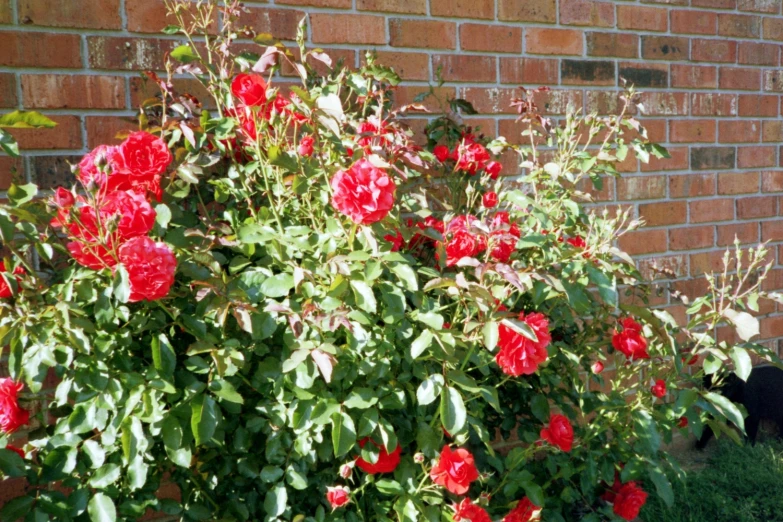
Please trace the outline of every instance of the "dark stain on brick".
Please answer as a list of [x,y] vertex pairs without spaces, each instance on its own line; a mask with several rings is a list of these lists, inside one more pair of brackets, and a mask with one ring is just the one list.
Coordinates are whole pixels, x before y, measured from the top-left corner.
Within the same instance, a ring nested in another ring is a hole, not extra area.
[[682,60],[687,59],[689,54],[688,49],[689,44],[687,38],[675,37],[649,36],[642,36],[642,57],[648,59]]
[[615,76],[615,67],[614,62],[608,61],[596,61],[574,60],[563,59],[561,63],[561,75],[563,83],[573,82],[584,83],[603,83],[609,81],[614,82]]
[[76,164],[81,160],[81,156],[38,156],[31,158],[31,175],[33,182],[37,183],[40,189],[51,189],[60,186],[70,186],[74,184],[76,180],[71,170],[70,164]]
[[627,67],[620,69],[619,76],[627,81],[637,87],[668,87],[668,71],[654,69]]
[[691,169],[696,170],[721,169],[731,169],[735,167],[736,151],[735,147],[692,147],[690,155],[690,163]]

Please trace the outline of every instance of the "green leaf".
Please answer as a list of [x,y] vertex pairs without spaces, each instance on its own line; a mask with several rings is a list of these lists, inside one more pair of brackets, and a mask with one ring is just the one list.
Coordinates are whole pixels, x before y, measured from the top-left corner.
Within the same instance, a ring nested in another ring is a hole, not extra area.
[[180,45],[171,51],[170,56],[175,59],[183,63],[189,63],[198,60],[198,56],[194,50],[188,45]]
[[741,412],[734,403],[724,396],[714,392],[707,392],[704,397],[725,417],[738,427],[744,432],[744,419]]
[[428,312],[426,313],[420,313],[416,315],[416,320],[426,325],[435,330],[442,330],[444,322],[444,319],[442,315],[432,312]]
[[638,437],[639,443],[643,444],[652,454],[659,449],[661,442],[661,438],[659,433],[657,430],[655,422],[649,412],[641,410],[634,413],[634,420],[635,430]]
[[550,411],[549,402],[546,396],[542,394],[536,394],[531,401],[531,410],[534,416],[541,422],[548,423],[550,418]]
[[266,297],[277,298],[287,296],[294,287],[294,279],[292,274],[284,273],[280,273],[266,279],[261,285],[260,290]]
[[161,434],[166,452],[170,460],[179,466],[186,468],[190,468],[192,457],[191,451],[189,447],[182,447],[183,433],[180,421],[172,415],[168,415],[163,421],[162,425]]
[[427,330],[423,330],[419,336],[411,345],[411,357],[414,359],[418,358],[432,343],[433,339],[433,335],[431,331]]
[[24,517],[32,507],[35,500],[33,497],[27,496],[21,496],[11,500],[5,504],[0,512],[0,520],[7,521],[15,521]]
[[658,465],[654,467],[649,467],[648,474],[656,489],[657,494],[665,503],[668,507],[672,507],[674,503],[674,493],[670,482]]
[[210,397],[201,393],[193,399],[192,408],[191,426],[197,445],[200,445],[211,439],[214,434],[218,424],[218,408],[214,400]]
[[453,436],[460,432],[465,425],[467,418],[466,410],[462,396],[454,387],[445,387],[441,393],[440,413],[443,426],[447,432]]
[[100,468],[103,464],[105,460],[105,451],[101,445],[95,440],[86,440],[82,445],[82,449],[88,456],[92,464],[92,468],[95,469]]
[[0,116],[0,128],[53,128],[58,124],[45,116],[35,111],[16,111]]
[[610,278],[603,272],[594,267],[590,262],[585,265],[590,280],[598,287],[599,293],[606,304],[613,307],[616,307],[618,303],[618,296],[614,277]]
[[414,270],[407,264],[398,263],[391,267],[392,272],[396,274],[405,289],[409,291],[417,291],[419,287],[418,284],[418,279]]
[[399,522],[417,522],[419,513],[413,500],[406,496],[402,496],[394,503],[394,508],[397,513]]
[[731,309],[727,309],[723,312],[723,316],[725,317],[735,325],[738,336],[744,341],[748,341],[753,337],[760,333],[758,319],[746,312],[738,311]]
[[214,379],[209,386],[210,391],[222,399],[233,403],[240,404],[244,404],[244,399],[236,390],[236,389],[232,383],[223,379]]
[[113,295],[120,303],[127,303],[130,297],[130,288],[129,275],[125,267],[120,263],[116,268],[115,274],[113,280]]
[[339,458],[346,454],[355,446],[356,440],[356,430],[353,420],[350,415],[344,412],[337,412],[332,417],[332,439],[335,456]]
[[33,200],[38,194],[38,188],[36,184],[28,183],[30,184],[20,185],[12,184],[8,189],[7,194],[9,201],[15,206],[20,206]]
[[267,155],[271,164],[282,168],[290,172],[296,172],[299,170],[299,166],[296,157],[289,153],[281,150],[279,146],[270,146],[267,152]]
[[116,522],[116,509],[114,503],[110,497],[102,493],[96,493],[89,502],[88,507],[88,513],[92,522]]
[[366,282],[358,280],[351,280],[350,284],[354,291],[357,306],[362,310],[369,313],[376,313],[377,307],[377,302],[373,290]]
[[267,515],[271,518],[276,518],[283,514],[286,508],[288,498],[286,488],[282,483],[278,484],[272,489],[267,492],[264,502],[264,508]]
[[426,378],[419,386],[417,390],[417,400],[420,405],[427,405],[432,403],[441,393],[444,383],[444,379],[442,375],[438,374],[433,374]]
[[488,322],[483,326],[482,331],[485,347],[491,352],[495,350],[499,337],[499,325],[495,322]]
[[538,506],[543,506],[545,503],[545,498],[544,493],[542,488],[536,484],[530,482],[526,482],[521,485],[525,491],[526,495],[532,503]]
[[161,203],[155,206],[156,216],[156,222],[161,228],[166,229],[172,217],[171,211],[167,205]]
[[734,363],[735,369],[734,371],[737,376],[745,382],[748,378],[752,369],[752,363],[751,358],[746,349],[739,347],[733,347],[730,356]]
[[13,157],[19,157],[20,153],[18,145],[16,141],[13,136],[6,132],[0,129],[0,149],[10,156]]
[[16,452],[5,449],[0,449],[0,471],[4,477],[19,477],[24,475],[25,461]]
[[103,489],[117,481],[120,477],[121,473],[121,469],[117,464],[109,463],[98,469],[89,480],[89,485],[94,488],[99,489]]
[[152,338],[152,353],[154,366],[162,376],[170,379],[173,378],[174,371],[176,367],[176,355],[166,335],[161,333]]
[[404,494],[404,490],[400,484],[400,483],[395,480],[391,479],[381,479],[376,482],[375,485],[379,492],[385,495],[396,496]]
[[367,388],[355,388],[348,396],[343,403],[345,407],[356,409],[366,409],[374,405],[378,402],[377,391]]

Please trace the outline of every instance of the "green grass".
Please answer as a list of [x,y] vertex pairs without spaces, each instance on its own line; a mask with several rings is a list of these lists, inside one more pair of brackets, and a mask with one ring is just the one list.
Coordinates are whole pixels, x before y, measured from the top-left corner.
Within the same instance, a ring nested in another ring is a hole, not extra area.
[[[710,449],[709,465],[702,470],[688,472],[686,482],[672,481],[675,492],[675,505],[669,509],[653,492],[639,518],[645,522],[783,522],[783,444],[776,440],[755,445],[738,446],[725,440],[710,442],[718,447]],[[655,487],[648,483],[644,489],[654,492]]]

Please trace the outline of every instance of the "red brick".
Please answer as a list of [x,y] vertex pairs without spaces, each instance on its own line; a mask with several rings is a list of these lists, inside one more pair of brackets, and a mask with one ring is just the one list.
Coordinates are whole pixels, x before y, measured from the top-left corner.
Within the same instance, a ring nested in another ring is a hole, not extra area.
[[615,10],[614,3],[609,1],[581,0],[560,0],[560,14],[559,23],[565,25],[573,25],[597,27],[614,27],[615,23]]
[[522,29],[519,27],[477,24],[465,23],[460,26],[460,39],[461,49],[469,51],[479,51],[499,53],[514,53],[519,54],[522,50]]
[[730,67],[720,67],[720,80],[719,85],[721,89],[734,90],[760,90],[761,86],[761,71],[757,69]]
[[683,228],[674,228],[669,230],[669,248],[672,250],[688,250],[712,247],[714,244],[714,227],[710,225],[706,226],[699,226]]
[[692,5],[695,7],[704,7],[720,9],[735,9],[738,0],[692,0]]
[[754,243],[758,242],[759,233],[758,232],[759,227],[757,223],[742,223],[740,224],[730,224],[717,226],[717,246],[721,247],[725,247],[733,244],[736,237],[742,244]]
[[0,39],[3,43],[0,47],[0,65],[19,67],[64,68],[78,68],[82,67],[79,35],[73,34],[53,34],[33,32],[24,33],[0,31]]
[[783,171],[764,171],[762,174],[762,192],[783,192]]
[[569,106],[574,107],[579,107],[583,106],[583,96],[581,91],[567,90],[553,90],[546,92],[542,92],[536,93],[533,97],[534,101],[544,115],[561,115],[566,114]]
[[94,76],[72,75],[38,74],[36,75],[21,75],[21,81],[24,106],[28,108],[44,108],[53,109],[76,108],[109,109],[125,109],[125,98],[126,94],[124,78],[115,76]]
[[775,165],[775,147],[771,146],[750,146],[746,147],[738,147],[737,164],[737,168],[749,168],[770,167]]
[[775,117],[778,115],[778,107],[779,101],[777,96],[770,96],[751,94],[739,95],[739,116],[752,116]]
[[468,87],[461,90],[461,97],[469,101],[480,114],[511,114],[516,113],[515,108],[511,107],[511,102],[514,98],[518,98],[520,94],[519,89],[509,88],[498,88]]
[[783,141],[783,121],[779,120],[770,121],[766,120],[762,122],[762,141],[766,143],[773,142],[779,142]]
[[734,199],[717,199],[711,198],[707,200],[691,201],[689,205],[690,223],[705,223],[734,220]]
[[674,61],[687,60],[689,55],[689,39],[684,37],[662,36],[642,36],[642,58],[649,60],[661,60]]
[[638,58],[639,52],[639,36],[631,33],[615,33],[587,32],[587,54],[591,56],[607,57]]
[[777,220],[773,221],[766,221],[761,223],[761,241],[783,241],[783,220]]
[[783,41],[783,18],[779,18],[765,17],[763,21],[763,36],[765,40],[774,40]]
[[665,198],[666,192],[666,181],[665,176],[623,176],[617,179],[617,196],[620,201],[625,201],[655,199]]
[[759,38],[761,30],[761,18],[757,16],[729,14],[720,14],[718,17],[718,35],[742,38]]
[[524,1],[516,0],[498,0],[498,19],[505,21],[555,23],[557,14],[556,0],[528,0]]
[[496,58],[492,56],[466,55],[447,55],[437,54],[433,56],[433,70],[436,71],[441,68],[442,78],[447,81],[468,82],[494,82],[497,80],[496,75]]
[[18,9],[18,18],[24,24],[30,24],[42,26],[67,27],[97,29],[120,29],[122,24],[119,9],[119,0],[73,0],[54,2],[48,2],[37,0],[19,0]]
[[660,226],[680,224],[686,223],[687,217],[687,206],[685,201],[665,201],[665,202],[645,204],[639,205],[639,216],[644,219],[648,226]]
[[501,83],[511,83],[523,85],[546,85],[558,83],[559,69],[559,65],[558,60],[554,59],[522,58],[512,58],[500,57],[500,79]]
[[265,33],[273,35],[275,38],[287,40],[295,40],[297,35],[298,26],[300,22],[307,15],[304,11],[288,9],[277,9],[255,8],[246,7],[246,11],[240,16],[239,23],[240,27],[245,25],[249,27],[257,33]]
[[13,15],[12,8],[11,4],[12,0],[0,0],[0,24],[13,24]]
[[494,19],[495,15],[495,4],[494,0],[430,0],[430,14],[434,16],[451,17],[473,19]]
[[621,62],[618,64],[619,70],[619,77],[638,88],[650,87],[659,88],[664,88],[668,87],[669,81],[669,65],[662,63],[652,63],[648,61],[646,62]]
[[737,50],[737,42],[732,40],[692,39],[691,57],[693,61],[716,62],[725,62],[732,63],[736,62]]
[[[592,90],[588,90],[585,94],[585,112],[590,113],[594,112],[601,115],[615,115],[619,114],[623,106],[623,102],[621,99],[622,93],[614,91]],[[656,120],[646,120],[645,125],[649,123]]]
[[750,65],[760,65],[777,66],[779,62],[779,46],[774,44],[753,42],[739,42],[738,62],[741,64]]
[[764,70],[763,89],[764,91],[773,92],[783,92],[783,71],[775,70]]
[[350,9],[352,6],[352,0],[278,0],[274,3],[279,4],[302,6],[319,7],[325,7],[343,9]]
[[667,234],[666,230],[657,229],[659,230],[642,230],[630,232],[625,234],[619,238],[619,247],[624,251],[631,255],[638,255],[667,252]]
[[9,108],[17,106],[18,102],[16,90],[16,80],[14,74],[0,74],[0,107],[7,107]]
[[676,175],[670,175],[669,180],[669,196],[672,198],[688,198],[714,195],[716,192],[715,186],[716,182],[716,178],[715,174],[706,174],[692,173],[694,174]]
[[668,151],[671,157],[659,159],[651,156],[649,163],[641,163],[640,166],[642,172],[651,172],[675,170],[683,170],[688,168],[689,162],[689,151],[687,147],[669,147]]
[[[0,156],[0,190],[7,190],[14,181],[18,179],[17,176],[21,175],[23,168],[22,158],[13,158],[6,156]],[[0,493],[0,502],[2,499],[2,493]]]
[[[425,53],[410,53],[387,51],[375,51],[377,62],[391,68],[404,80],[429,80],[429,55]],[[365,64],[364,53],[361,53],[361,62]]]
[[[128,30],[133,32],[150,33],[159,33],[166,27],[170,25],[180,25],[175,15],[169,15],[163,0],[137,0],[126,3],[126,13]],[[257,16],[243,14],[240,20],[240,24],[246,24],[250,25],[259,32],[270,32],[265,30],[260,30],[251,22],[257,22]],[[194,3],[193,8],[181,13],[184,24],[189,24],[193,23],[196,10]],[[211,29],[212,34],[217,31],[217,11],[212,16]]]
[[666,91],[668,92],[645,92],[640,95],[640,99],[643,104],[645,109],[644,113],[648,116],[688,116],[688,93],[677,93]]
[[760,134],[761,126],[758,121],[750,120],[740,120],[736,121],[723,121],[719,122],[719,142],[724,143],[743,143],[756,142],[760,141]]
[[662,8],[622,5],[618,5],[617,10],[617,27],[621,29],[640,30],[654,32],[658,31],[665,32],[668,27],[668,9]]
[[119,144],[128,133],[138,130],[138,123],[132,121],[128,118],[120,117],[98,116],[86,116],[87,146],[91,149],[96,147],[101,144],[114,145]]
[[717,93],[708,92],[710,93],[695,93],[691,95],[691,114],[695,116],[737,116],[737,95],[733,94]]
[[560,29],[538,28],[530,28],[526,30],[525,39],[525,49],[527,53],[534,54],[557,55],[581,55],[583,51],[583,34],[580,30]]
[[81,123],[78,116],[56,116],[50,115],[49,118],[56,122],[57,126],[53,128],[35,129],[7,129],[17,140],[20,148],[29,150],[66,149],[80,149],[83,147],[82,140]]
[[102,36],[88,36],[87,41],[88,54],[90,68],[95,69],[128,70],[163,70],[165,66],[165,55],[180,43],[172,40],[155,39],[151,38],[144,39]]
[[690,273],[692,277],[699,276],[706,273],[715,273],[723,271],[723,252],[715,251],[699,253],[689,255]]
[[386,29],[386,22],[384,17],[371,15],[311,13],[310,19],[313,43],[318,44],[322,43],[329,44],[337,43],[342,44],[387,44]]
[[425,20],[391,19],[389,23],[390,35],[390,44],[394,47],[420,47],[430,49],[456,49],[456,24],[451,22]]
[[411,14],[426,14],[427,6],[427,0],[357,0],[357,9],[361,10],[398,13]]
[[[161,91],[157,83],[150,80],[145,76],[141,76],[130,79],[130,104],[131,108],[140,107],[144,101],[159,96]],[[193,78],[179,78],[173,80],[174,93],[179,94],[187,94],[196,98],[204,106],[211,109],[215,107],[214,100],[209,94],[206,88],[197,80]]]
[[781,8],[781,3],[777,0],[738,0],[738,4],[737,8],[741,11],[748,11],[765,13],[780,14]]
[[714,12],[704,11],[674,10],[671,13],[671,30],[673,33],[696,34],[715,35],[717,28],[717,16]]
[[718,176],[718,194],[722,195],[741,194],[754,193],[758,192],[759,186],[759,172],[745,172],[743,173],[720,173]]
[[717,88],[717,68],[713,66],[699,66],[679,64],[671,64],[671,86],[674,88]]
[[563,59],[561,62],[561,83],[564,85],[616,85],[615,74],[615,61],[604,61],[584,60],[580,59],[574,60]]
[[715,120],[673,120],[669,122],[670,140],[673,143],[699,143],[710,143],[715,141],[716,131],[716,127]]
[[[737,218],[743,220],[756,219],[768,217],[772,217],[777,215],[777,198],[773,196],[762,196],[760,197],[746,197],[737,199]],[[757,192],[758,188],[758,180],[756,180],[756,184],[754,188]]]
[[[438,101],[432,97],[428,97],[422,102],[415,102],[416,97],[425,92],[429,92],[429,87],[423,86],[400,86],[395,92],[394,103],[396,107],[400,107],[406,105],[414,103],[420,103],[432,111],[439,111],[440,107]],[[453,98],[456,96],[456,89],[453,87],[435,87],[435,95],[442,100]]]

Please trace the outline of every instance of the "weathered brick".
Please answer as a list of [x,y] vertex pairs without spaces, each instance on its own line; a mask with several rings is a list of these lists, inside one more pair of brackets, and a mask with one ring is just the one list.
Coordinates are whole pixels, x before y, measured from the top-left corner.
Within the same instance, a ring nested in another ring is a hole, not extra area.
[[[428,54],[424,53],[396,52],[392,51],[376,51],[377,62],[391,68],[404,80],[426,80],[430,79],[429,68],[430,59]],[[364,53],[360,53],[362,63],[364,63]]]
[[743,38],[759,38],[761,31],[761,19],[759,16],[728,14],[720,14],[718,17],[718,35]]
[[430,49],[455,49],[457,38],[456,23],[450,22],[427,20],[391,19],[389,23],[390,37],[390,44],[394,47],[418,47]]
[[783,18],[779,18],[765,17],[762,23],[763,25],[763,35],[764,39],[768,39],[782,41],[783,39]]
[[639,216],[644,219],[648,226],[662,226],[680,224],[684,224],[687,220],[687,205],[685,201],[665,201],[665,202],[645,204],[639,205]]
[[718,174],[718,194],[722,195],[741,194],[745,194],[758,192],[759,188],[759,172],[744,172],[740,173],[734,172],[729,173],[722,173]]
[[18,102],[16,87],[16,80],[14,74],[0,74],[0,107],[16,107]]
[[165,55],[173,49],[179,43],[175,41],[149,38],[131,38],[100,36],[89,36],[87,42],[89,65],[93,69],[130,70],[161,70],[165,68]]
[[689,43],[688,39],[683,37],[661,36],[642,36],[642,58],[650,60],[661,60],[674,61],[687,60],[689,55]]
[[712,198],[705,200],[693,201],[689,202],[689,214],[691,223],[701,223],[725,221],[734,219],[734,199],[719,199]]
[[760,141],[761,124],[757,121],[751,120],[740,120],[736,121],[719,121],[719,143],[747,143]]
[[693,93],[691,96],[691,114],[695,116],[737,116],[737,95],[733,94],[719,93],[707,92],[709,93]]
[[766,120],[762,122],[762,141],[766,143],[773,142],[779,142],[783,141],[783,121],[779,120],[770,121]]
[[82,66],[79,36],[74,34],[53,34],[33,32],[22,33],[18,32],[0,31],[0,65],[19,67],[61,68],[78,68]]
[[692,5],[695,7],[703,7],[719,9],[736,9],[737,0],[692,0]]
[[561,62],[561,82],[565,85],[615,85],[615,63],[611,61],[599,61],[573,60],[563,59]]
[[783,92],[783,71],[775,70],[765,70],[764,73],[763,86],[763,90],[771,92]]
[[667,252],[667,231],[661,229],[651,230],[640,230],[627,233],[620,237],[619,242],[619,247],[624,251],[632,255],[638,255]]
[[21,82],[24,106],[28,108],[46,108],[53,109],[76,108],[111,109],[120,109],[125,108],[125,78],[115,76],[100,76],[38,74],[34,75],[21,75]]
[[724,267],[723,262],[723,252],[713,251],[711,252],[707,252],[692,254],[689,256],[690,274],[693,277],[699,276],[706,273],[711,273],[722,272]]
[[744,147],[738,147],[737,158],[737,168],[751,168],[770,167],[775,165],[775,148],[772,146],[748,146]]
[[[126,3],[127,29],[132,32],[149,33],[160,33],[167,25],[178,25],[177,17],[169,14],[163,0],[137,0]],[[196,4],[194,3],[192,8],[184,11],[179,12],[185,24],[192,24],[196,11]],[[240,23],[251,25],[258,21],[257,16],[243,13]],[[217,10],[212,15],[210,30],[214,34],[217,30]],[[254,11],[254,8],[247,8]]]
[[671,31],[675,33],[712,35],[716,34],[717,28],[717,13],[706,11],[674,10],[671,13]]
[[[777,215],[777,198],[773,196],[762,196],[760,197],[746,197],[737,199],[737,218],[743,220],[764,218],[767,217],[772,217]],[[758,189],[758,182],[755,188]]]
[[523,85],[541,85],[558,84],[559,65],[558,60],[554,59],[524,58],[514,58],[500,57],[500,81],[503,83],[511,83]]
[[690,173],[682,175],[670,175],[669,180],[669,196],[672,198],[690,198],[695,197],[710,196],[716,194],[716,174],[708,173],[703,174],[699,173]]
[[719,76],[719,85],[721,89],[734,90],[760,90],[761,86],[761,71],[756,69],[732,67],[720,67]]
[[779,62],[779,52],[780,46],[775,44],[754,42],[739,42],[738,63],[746,65],[763,65],[776,66]]
[[513,0],[498,0],[498,19],[505,21],[555,23],[557,14],[556,0],[531,0],[527,1]]
[[463,50],[472,51],[480,51],[498,53],[521,53],[522,49],[522,30],[520,27],[465,23],[460,26],[460,45]]
[[741,223],[739,224],[729,224],[717,226],[717,247],[724,247],[734,244],[735,237],[742,244],[757,243],[759,236],[759,227],[758,223]]
[[426,14],[427,6],[427,0],[357,0],[357,9],[361,10],[398,13],[411,14]]
[[[22,158],[12,158],[8,156],[0,156],[0,190],[7,190],[13,182],[18,182],[25,183],[24,177],[24,167]],[[3,499],[1,491],[0,493],[0,502]]]
[[712,247],[714,244],[715,227],[710,225],[704,226],[695,226],[683,228],[674,228],[669,230],[669,248],[672,250],[688,250]]
[[655,172],[664,171],[683,170],[688,169],[689,161],[689,151],[687,147],[680,147],[673,146],[667,148],[671,157],[659,159],[651,156],[649,163],[641,163],[640,166],[642,172]]
[[650,31],[651,32],[665,32],[668,27],[668,10],[664,8],[649,7],[626,5],[617,5],[617,27],[621,29]]
[[56,122],[57,126],[53,128],[35,129],[8,129],[11,134],[15,137],[21,149],[37,150],[60,149],[81,149],[83,145],[82,143],[81,122],[78,116],[64,115],[51,116],[50,114],[49,118]]
[[24,24],[29,24],[58,27],[100,29],[120,29],[122,24],[119,9],[119,0],[71,0],[52,3],[38,0],[19,0],[18,7],[19,20]]
[[619,78],[623,79],[637,87],[647,87],[664,88],[668,86],[669,76],[667,64],[644,63],[627,63],[621,62],[619,65]]
[[352,0],[278,0],[274,3],[278,4],[313,7],[323,7],[343,9],[350,9],[352,6]]
[[[428,97],[422,102],[416,102],[416,97],[424,93],[429,92],[429,87],[425,86],[406,85],[398,87],[395,92],[394,103],[396,107],[400,107],[406,105],[414,103],[421,103],[427,108],[432,111],[440,111],[439,103],[432,97]],[[435,87],[434,92],[438,99],[447,99],[456,97],[456,89],[453,87]]]
[[693,61],[716,62],[725,62],[732,63],[736,62],[737,50],[737,42],[732,40],[693,39],[691,42],[691,57]]
[[670,141],[674,143],[710,143],[715,141],[716,131],[716,125],[715,120],[673,120],[669,122],[669,129]]
[[665,198],[666,192],[666,181],[665,176],[658,175],[656,176],[624,176],[617,179],[617,196],[620,201],[625,201],[655,199]]
[[240,26],[247,26],[257,33],[265,33],[270,34],[276,38],[287,40],[295,40],[299,22],[307,15],[304,11],[289,9],[281,9],[253,8],[247,7],[245,12],[243,12],[239,20]]
[[12,0],[0,0],[0,24],[12,24],[14,20],[12,8],[11,4]]
[[319,43],[331,44],[335,43],[346,44],[387,44],[386,27],[385,17],[371,15],[310,13],[310,19],[313,43]]
[[495,16],[495,4],[494,0],[430,0],[430,13],[434,16],[450,17],[474,19],[493,19]]
[[[145,76],[130,78],[130,104],[131,108],[136,108],[141,106],[144,101],[152,98],[159,97],[161,91],[157,84]],[[215,102],[206,89],[198,80],[190,78],[179,78],[172,81],[175,94],[187,94],[195,98],[205,107],[211,109],[215,107]]]
[[129,133],[138,130],[138,124],[134,119],[125,117],[101,116],[88,116],[84,119],[87,132],[87,146],[91,149],[96,147],[101,144],[115,145],[120,143]]
[[745,94],[739,96],[739,116],[744,117],[750,116],[775,117],[778,115],[778,110],[779,100],[777,96],[767,95]]
[[663,92],[646,92],[641,94],[640,99],[645,108],[645,114],[649,116],[684,116],[688,115],[688,107],[689,109],[688,95],[685,93]]
[[473,87],[468,87],[461,90],[461,96],[472,104],[477,111],[481,114],[513,114],[517,112],[511,105],[512,100],[519,97],[520,93],[518,89],[510,88],[495,88]]
[[569,90],[551,90],[547,92],[537,92],[532,98],[543,114],[550,115],[561,115],[566,114],[569,106],[575,108],[583,106],[583,96],[581,91]]
[[766,13],[779,14],[781,10],[781,3],[777,0],[738,0],[738,4],[737,8],[741,11],[746,11]]
[[36,156],[32,158],[30,163],[31,173],[31,179],[43,189],[53,189],[59,186],[71,186],[77,181],[71,170],[71,165],[80,162],[81,156],[59,156]]
[[443,79],[447,81],[468,82],[494,82],[497,80],[496,75],[496,58],[492,56],[464,55],[447,55],[437,54],[433,56],[433,70],[441,69]]
[[621,98],[622,94],[620,92],[599,90],[589,90],[585,92],[585,112],[590,113],[594,112],[601,115],[617,114],[621,111],[623,104]]
[[783,171],[777,170],[771,170],[761,172],[761,180],[762,192],[783,192]]
[[713,66],[700,66],[676,64],[671,64],[671,86],[674,88],[717,88],[717,68]]
[[591,56],[606,57],[638,58],[639,52],[639,36],[631,33],[617,33],[587,32],[587,54]]
[[573,25],[597,27],[613,27],[615,24],[615,7],[613,2],[607,1],[585,0],[560,0],[560,14],[559,23],[565,25]]
[[581,55],[583,51],[583,34],[580,30],[562,29],[536,28],[528,28],[525,34],[525,49],[527,53],[533,54],[556,55]]
[[730,169],[735,167],[736,151],[734,147],[693,147],[690,152],[690,160],[691,168],[695,170],[722,169]]

